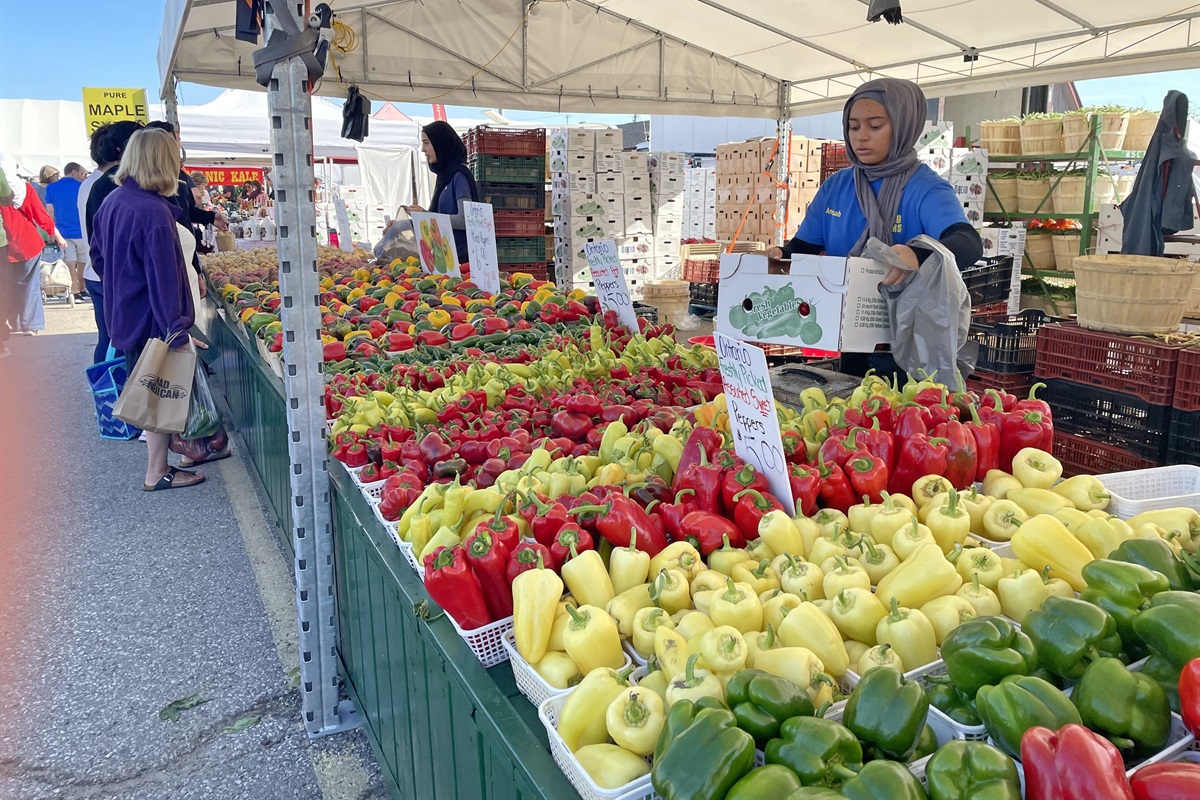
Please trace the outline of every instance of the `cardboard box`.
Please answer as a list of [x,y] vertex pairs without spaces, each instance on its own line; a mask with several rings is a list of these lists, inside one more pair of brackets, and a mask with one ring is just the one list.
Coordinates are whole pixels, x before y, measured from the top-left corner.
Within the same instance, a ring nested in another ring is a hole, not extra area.
[[652,214],[664,214],[682,217],[683,214],[688,204],[684,196],[681,194],[676,196],[651,195]]
[[596,178],[597,192],[604,194],[623,194],[624,185],[622,173],[596,173]]
[[623,172],[622,176],[623,190],[625,194],[646,195],[648,196],[650,191],[650,179],[648,173],[644,172]]
[[669,152],[651,153],[648,159],[649,168],[652,173],[657,173],[661,175],[679,175],[683,173],[688,163],[688,159],[683,153],[667,151]]
[[595,152],[595,136],[594,131],[589,129],[569,128],[562,127],[548,130],[547,142],[549,151],[588,152]]
[[681,195],[683,192],[683,180],[682,176],[661,175],[656,179],[653,174],[651,177],[651,193],[655,195],[671,196],[676,195]]
[[949,177],[952,161],[950,148],[942,148],[934,147],[917,149],[919,162],[927,165],[938,175],[942,177]]
[[590,241],[602,239],[624,232],[615,229],[615,225],[613,219],[598,215],[594,216],[577,216],[563,217],[569,238]]
[[975,202],[963,202],[964,212],[968,221],[977,229],[982,229],[984,220],[984,204],[982,200]]
[[619,174],[623,172],[623,164],[620,151],[616,151],[605,153],[597,151],[594,157],[595,163],[595,170],[597,174],[602,174],[606,173],[615,174]]
[[590,152],[559,150],[552,150],[549,155],[548,165],[551,173],[567,173],[577,175],[595,174],[595,156]]
[[758,206],[759,232],[765,234],[774,234],[777,227],[777,222],[775,217],[776,211],[776,207],[774,203],[769,204],[761,204]]
[[615,153],[619,155],[623,148],[623,136],[621,131],[616,128],[603,128],[594,130],[595,142],[595,153],[598,155]]
[[554,208],[555,216],[572,217],[610,217],[623,214],[623,196],[616,193],[597,193],[571,196]]
[[676,240],[682,237],[683,221],[682,216],[674,216],[654,215],[652,218],[652,228],[653,234],[657,237],[663,237]]
[[924,130],[916,146],[918,150],[930,148],[952,148],[954,144],[954,134],[953,123],[949,122],[935,123],[927,122]]
[[[879,344],[891,341],[887,305],[876,288],[888,271],[887,265],[866,259],[812,256],[792,257],[788,274],[769,274],[766,255],[729,254],[721,256],[720,285],[717,307],[716,330],[737,339],[844,352],[871,352]],[[798,316],[803,325],[793,322]]]
[[581,194],[594,194],[597,190],[596,177],[594,173],[584,174],[576,174],[561,172],[554,174],[551,179],[551,191],[564,195]]
[[989,163],[988,152],[981,148],[952,148],[951,153],[951,176],[986,176]]
[[776,196],[776,188],[772,185],[765,185],[760,183],[755,190],[755,198],[757,203],[761,205],[775,202]]
[[651,216],[654,210],[651,195],[647,194],[626,194],[624,197],[624,209],[627,216]]
[[649,167],[649,154],[644,152],[634,151],[623,151],[621,155],[623,171],[627,172],[632,171],[644,173],[648,175]]
[[961,202],[975,202],[982,203],[984,199],[986,190],[986,179],[983,175],[961,176],[951,176],[948,181]]

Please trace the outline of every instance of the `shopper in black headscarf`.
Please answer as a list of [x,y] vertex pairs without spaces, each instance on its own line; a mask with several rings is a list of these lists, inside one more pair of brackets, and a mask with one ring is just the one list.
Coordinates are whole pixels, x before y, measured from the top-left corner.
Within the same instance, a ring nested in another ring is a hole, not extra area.
[[[423,128],[420,137],[422,149],[431,171],[437,176],[430,205],[430,212],[450,215],[459,263],[465,263],[468,259],[465,220],[462,203],[468,201],[478,201],[478,191],[473,177],[466,163],[466,148],[460,137],[447,122],[439,120],[431,123]],[[416,205],[410,206],[406,210],[420,212],[426,210]]]

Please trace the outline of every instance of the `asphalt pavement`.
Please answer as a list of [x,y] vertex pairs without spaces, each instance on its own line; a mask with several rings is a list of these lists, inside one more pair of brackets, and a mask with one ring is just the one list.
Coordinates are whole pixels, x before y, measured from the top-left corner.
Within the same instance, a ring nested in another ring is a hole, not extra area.
[[[144,494],[145,444],[99,439],[83,372],[96,341],[90,305],[47,307],[47,332],[9,341],[13,356],[0,360],[0,798],[116,800],[353,800],[388,796],[364,735],[359,730],[310,742],[300,722],[292,567],[269,527],[242,455],[201,467],[208,479],[202,486]],[[184,698],[205,701],[165,720]]]

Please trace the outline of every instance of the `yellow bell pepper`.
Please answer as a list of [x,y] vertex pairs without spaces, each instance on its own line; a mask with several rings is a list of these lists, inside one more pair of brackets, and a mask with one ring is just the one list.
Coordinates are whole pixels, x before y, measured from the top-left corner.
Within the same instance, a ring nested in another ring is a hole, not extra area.
[[784,511],[776,509],[769,512],[760,519],[758,527],[758,533],[760,540],[764,541],[777,555],[786,553],[790,553],[798,557],[803,557],[806,551],[804,539],[796,524]]
[[699,592],[704,591],[713,591],[725,588],[726,576],[714,570],[707,569],[704,570],[691,580],[689,588],[693,596]]
[[619,747],[636,755],[645,757],[652,754],[665,722],[664,699],[652,691],[639,686],[626,689],[607,707],[606,721],[609,734]]
[[1013,536],[1011,542],[1015,556],[1032,568],[1039,571],[1047,566],[1051,567],[1051,577],[1061,577],[1077,591],[1082,591],[1088,587],[1081,574],[1081,569],[1095,557],[1078,539],[1073,536],[1061,522],[1049,515],[1039,515],[1022,524]]
[[782,646],[776,635],[776,628],[768,623],[764,632],[755,631],[744,635],[744,639],[747,647],[746,668],[750,669],[755,668],[755,662],[759,654],[773,649],[777,649]]
[[648,607],[640,610],[636,613],[633,620],[631,642],[637,652],[644,658],[648,658],[654,655],[654,649],[655,637],[658,627],[665,626],[672,631],[676,626],[671,617],[663,609],[656,607]]
[[570,688],[582,680],[583,674],[575,663],[569,656],[562,652],[548,651],[540,662],[533,665],[534,669],[543,680],[556,689],[565,690]]
[[1090,517],[1072,532],[1080,542],[1084,544],[1096,559],[1104,559],[1125,541],[1133,536],[1133,529],[1125,522],[1115,517],[1104,520]]
[[665,672],[660,669],[654,668],[649,674],[639,680],[638,684],[641,688],[652,691],[665,701],[665,695],[668,684],[668,679]]
[[1050,597],[1075,598],[1075,593],[1071,586],[1064,580],[1060,578],[1053,578],[1049,577],[1050,567],[1046,567],[1042,569],[1041,577]]
[[907,670],[914,670],[936,661],[938,657],[935,632],[928,618],[917,609],[902,608],[893,597],[890,602],[890,613],[879,621],[876,631],[876,638],[880,645],[890,644]]
[[978,614],[973,604],[966,599],[957,595],[940,596],[923,605],[920,610],[929,620],[934,630],[936,643],[939,647],[951,631],[968,620],[975,618]]
[[881,504],[871,504],[869,497],[864,497],[864,503],[854,505],[849,508],[847,514],[849,530],[859,534],[870,534],[872,530],[872,522],[875,516],[885,507]]
[[[567,747],[574,752],[585,746],[606,743],[609,737],[607,729],[606,713],[609,706],[627,686],[626,676],[630,670],[624,670],[619,673],[613,669],[603,668],[589,672],[574,690],[570,693],[557,722],[557,730]],[[521,575],[529,574],[538,570],[529,570]]]
[[843,675],[849,667],[849,658],[842,640],[842,636],[834,622],[813,603],[804,603],[787,613],[778,631],[778,635],[786,647],[800,647],[808,649],[819,658],[827,671],[836,677]]
[[902,563],[909,558],[921,547],[928,544],[938,546],[931,530],[925,525],[919,523],[914,514],[909,525],[897,531],[892,540],[892,549]]
[[835,556],[820,564],[825,577],[822,585],[824,597],[830,599],[836,597],[843,589],[852,588],[860,588],[869,589],[871,585],[870,577],[857,559],[840,556]]
[[1015,503],[1031,517],[1042,514],[1051,515],[1064,508],[1070,507],[1070,501],[1060,495],[1046,489],[1036,488],[1023,488],[1010,490],[1006,499]]
[[617,595],[604,608],[615,621],[621,636],[627,638],[631,636],[636,615],[640,610],[654,606],[651,594],[651,585],[647,583],[632,587]]
[[750,560],[734,566],[731,578],[735,583],[748,585],[754,593],[760,595],[767,591],[780,588],[780,581],[769,565],[769,560],[764,558],[756,564]]
[[700,655],[699,666],[719,674],[729,674],[739,671],[744,667],[747,655],[744,637],[740,631],[730,626],[717,626],[699,636],[692,650]]
[[1128,520],[1131,527],[1136,529],[1146,524],[1158,525],[1178,540],[1183,550],[1195,555],[1200,547],[1200,513],[1193,508],[1175,508],[1144,512]]
[[961,546],[966,540],[971,528],[971,519],[969,513],[959,506],[959,493],[952,488],[949,493],[946,504],[933,508],[926,520],[926,524],[933,534],[936,542],[945,554],[951,553],[956,545]]
[[[818,530],[818,536],[830,538],[836,536],[839,532],[848,528],[849,522],[848,517],[842,512],[835,509],[826,508],[819,511],[812,519]],[[811,557],[811,546],[805,555]]]
[[539,561],[538,567],[519,574],[513,581],[514,619],[514,636],[518,652],[530,664],[539,662],[546,652],[559,601],[564,589],[563,581],[551,570],[544,567]]
[[731,576],[734,565],[750,560],[745,548],[733,548],[726,537],[723,546],[710,553],[708,557],[709,568],[726,576]]
[[654,636],[654,655],[661,669],[666,673],[668,680],[673,680],[677,676],[683,673],[686,663],[691,654],[687,639],[677,630],[669,628],[664,625],[656,628]]
[[685,610],[671,616],[675,623],[675,630],[682,636],[689,641],[705,631],[710,630],[715,627],[711,618],[705,613],[695,610]]
[[[875,592],[882,603],[888,604],[895,598],[901,605],[911,608],[919,608],[936,597],[952,594],[962,585],[963,579],[941,551],[940,547],[935,544],[921,546],[880,582]],[[902,659],[909,665],[909,661],[901,654]]]
[[966,583],[956,592],[956,596],[966,599],[975,609],[978,616],[997,616],[1002,614],[1002,607],[999,599],[995,592],[989,587],[982,585],[977,573],[970,583]]
[[825,668],[820,659],[811,651],[802,647],[788,647],[784,646],[761,650],[755,655],[754,668],[788,680],[811,694],[815,685],[824,682]]
[[577,602],[566,594],[557,607],[549,641],[547,645],[547,651],[565,652],[563,638],[567,624],[572,620],[566,609],[568,605],[576,608]]
[[1032,611],[1040,609],[1049,595],[1049,591],[1040,574],[1034,570],[1020,570],[1004,578],[998,584],[997,591],[1003,614],[1019,622],[1023,622],[1026,616]]
[[989,470],[986,474],[983,483],[983,493],[997,500],[1005,499],[1009,491],[1016,488],[1023,488],[1022,483],[1010,474],[1001,470]]
[[879,544],[891,547],[893,539],[897,532],[909,526],[913,519],[913,515],[906,507],[897,503],[896,498],[884,492],[884,502],[879,510],[872,519],[870,533]]
[[810,600],[820,599],[824,598],[823,584],[824,574],[820,567],[790,554],[784,554],[776,558],[772,563],[772,567],[780,577],[782,591]]
[[1138,526],[1134,531],[1133,538],[1159,539],[1165,542],[1174,554],[1178,556],[1183,552],[1182,546],[1179,541],[1178,536],[1156,524],[1150,523],[1146,523]]
[[571,606],[566,606],[570,618],[563,635],[563,643],[566,653],[585,674],[603,667],[617,668],[623,665],[625,658],[621,645],[621,639],[616,624],[604,609],[589,605],[582,605],[577,609]]
[[1100,480],[1092,475],[1078,475],[1062,481],[1050,487],[1052,491],[1071,501],[1074,507],[1083,512],[1106,509],[1110,503],[1111,495]]
[[614,548],[609,560],[609,572],[614,592],[620,594],[626,590],[647,582],[651,561],[649,554],[637,548],[637,533],[635,529],[632,533],[629,546]]
[[820,534],[815,522],[811,519],[802,515],[791,518],[794,526],[801,537],[803,544],[803,552],[793,554],[801,557],[806,556],[810,551],[812,545]]
[[1014,477],[1021,483],[1024,488],[1030,488],[1048,490],[1062,475],[1062,465],[1056,458],[1042,450],[1035,448],[1022,448],[1014,457],[1012,467]]
[[1004,576],[1004,572],[1000,557],[988,548],[983,547],[959,548],[948,557],[954,564],[957,571],[966,583],[970,583],[975,577],[984,586],[990,589],[994,589],[999,580]]
[[683,574],[686,584],[704,570],[704,562],[701,555],[694,546],[684,540],[670,544],[650,560],[649,574],[656,577],[662,570],[677,570]]
[[1005,499],[993,502],[985,513],[983,523],[985,537],[993,541],[1009,541],[1022,524],[1028,521],[1029,516],[1018,504],[1011,500]]
[[849,588],[840,592],[832,601],[831,619],[844,638],[872,646],[876,644],[876,631],[879,621],[888,613],[886,609],[869,589],[857,588]]
[[1074,507],[1067,507],[1056,512],[1052,515],[1065,525],[1073,534],[1077,534],[1079,527],[1088,521],[1096,518]]
[[713,596],[709,615],[715,625],[729,625],[744,633],[761,630],[763,625],[763,612],[761,601],[751,587],[745,584],[735,584],[732,578],[728,578],[725,592],[719,591]]
[[724,692],[722,684],[713,672],[696,666],[700,658],[700,653],[692,653],[686,663],[684,673],[673,679],[667,687],[665,705],[669,707],[680,700],[690,700],[694,702],[706,697],[710,697],[724,701]]
[[906,670],[902,661],[890,644],[872,646],[864,651],[856,662],[856,672],[864,676],[869,670],[877,668],[890,668],[902,673]]
[[782,591],[777,591],[773,596],[763,601],[764,626],[778,628],[782,623],[787,613],[804,602],[803,598],[797,595]]
[[922,477],[915,482],[912,491],[911,496],[920,510],[930,503],[937,495],[949,492],[953,487],[942,475],[930,474]]

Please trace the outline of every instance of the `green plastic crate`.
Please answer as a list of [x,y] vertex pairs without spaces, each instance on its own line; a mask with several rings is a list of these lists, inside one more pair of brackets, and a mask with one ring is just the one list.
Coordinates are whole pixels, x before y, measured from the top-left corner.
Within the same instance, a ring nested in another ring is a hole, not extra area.
[[545,261],[546,251],[546,237],[542,236],[532,237],[498,237],[496,241],[498,264],[514,264],[535,263]]
[[469,159],[469,166],[477,182],[519,183],[523,184],[544,183],[546,163],[545,156],[501,156],[482,154],[476,154]]

